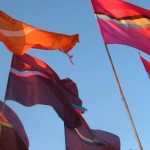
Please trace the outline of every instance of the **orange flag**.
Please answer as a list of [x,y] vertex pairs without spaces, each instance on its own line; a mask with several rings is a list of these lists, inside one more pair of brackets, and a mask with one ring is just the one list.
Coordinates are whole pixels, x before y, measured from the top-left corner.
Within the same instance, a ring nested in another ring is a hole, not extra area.
[[30,48],[34,48],[48,50],[57,50],[57,49],[67,54],[79,40],[78,37],[80,35],[76,34],[72,35],[67,35],[58,33],[50,32],[43,30],[37,28],[29,25],[20,21],[16,20],[12,18],[2,11],[0,9],[0,41],[2,41],[8,49],[9,50],[13,53],[19,55],[21,55],[27,52]]

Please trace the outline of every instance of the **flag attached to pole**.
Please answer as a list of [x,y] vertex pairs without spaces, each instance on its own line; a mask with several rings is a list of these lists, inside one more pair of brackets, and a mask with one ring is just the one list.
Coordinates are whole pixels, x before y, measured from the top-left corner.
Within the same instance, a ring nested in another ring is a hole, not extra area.
[[78,92],[75,83],[70,80],[72,79],[69,79],[61,80],[58,76],[52,69],[52,68],[42,61],[36,58],[26,54],[22,55],[13,55],[13,57],[9,78],[6,93],[5,99],[8,100],[13,100],[20,103],[25,106],[32,106],[36,104],[41,104],[48,105],[52,106],[57,113],[64,121],[66,123],[70,126],[77,126],[77,123],[78,125],[80,121],[78,118],[78,114],[75,110],[75,106],[78,106],[78,109],[82,111],[86,111],[85,110],[82,106],[82,102],[78,96]]
[[0,41],[2,41],[8,49],[9,50],[13,53],[19,55],[21,55],[27,52],[30,48],[34,48],[46,50],[59,50],[67,54],[79,40],[78,38],[78,34],[71,35],[67,35],[58,33],[45,31],[29,25],[23,22],[14,19],[2,11],[0,11]]
[[66,146],[66,150],[120,150],[120,141],[118,136],[114,135],[114,134],[99,130],[94,130],[90,129],[88,125],[82,116],[80,116],[81,121],[82,123],[80,127],[73,129],[71,129],[66,126],[65,127],[65,132]]
[[0,150],[28,150],[29,144],[28,138],[26,134],[25,130],[20,120],[13,110],[5,104],[5,107],[3,115],[2,114],[2,108],[4,104],[4,103],[0,101],[0,118],[2,121],[1,133],[0,138]]
[[150,62],[149,62],[140,55],[140,52],[139,54],[140,58],[142,62],[147,73],[150,80]]
[[150,37],[150,11],[145,9],[121,0],[106,0],[108,1],[100,0],[91,0],[91,1],[97,21],[101,31],[105,44],[121,44],[130,46],[138,49],[148,54],[150,54],[150,43],[149,45]]

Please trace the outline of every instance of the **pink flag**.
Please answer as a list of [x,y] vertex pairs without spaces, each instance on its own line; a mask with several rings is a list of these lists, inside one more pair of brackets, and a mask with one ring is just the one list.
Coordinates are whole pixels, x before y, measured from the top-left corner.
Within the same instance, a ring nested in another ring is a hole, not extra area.
[[145,9],[129,3],[121,0],[91,0],[91,1],[97,21],[103,37],[105,44],[122,44],[130,46],[138,49],[148,54],[150,54],[150,43],[149,45],[150,37],[150,11]]
[[139,54],[140,58],[142,62],[147,73],[150,79],[150,62],[149,62],[140,55],[140,52]]

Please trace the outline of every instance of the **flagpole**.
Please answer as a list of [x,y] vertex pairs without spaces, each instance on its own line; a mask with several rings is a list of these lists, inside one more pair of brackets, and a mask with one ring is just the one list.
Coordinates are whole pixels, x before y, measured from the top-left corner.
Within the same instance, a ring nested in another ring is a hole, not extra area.
[[65,149],[67,150],[67,146],[66,135],[66,131],[65,122],[64,125],[64,130],[65,142]]
[[[139,150],[143,150],[140,140],[138,134],[136,130],[136,128],[133,121],[130,111],[128,106],[123,92],[118,78],[114,65],[110,54],[108,48],[107,44],[104,43],[105,45],[106,50],[111,64],[115,78],[120,92],[122,99],[123,104],[124,104],[126,110],[131,124],[133,131],[135,137],[139,148]],[[99,25],[102,35],[102,37],[104,37],[103,30],[102,31],[101,26],[98,22],[97,20],[97,22]],[[91,2],[91,4],[93,8],[93,4]],[[94,8],[93,9],[94,11]]]
[[119,81],[115,68],[110,54],[108,48],[107,44],[105,44],[106,50],[111,64],[115,78],[120,92],[122,99],[123,102],[129,118],[131,124],[134,134],[135,137],[138,144],[139,150],[143,150],[140,140],[138,134],[136,130],[136,128],[133,121],[130,111],[125,98],[124,94]]
[[[2,129],[3,119],[4,113],[6,102],[6,97],[5,99],[7,90],[10,77],[10,75],[9,73],[7,84],[6,90],[5,94],[4,101],[2,108],[2,112],[1,110],[2,114],[1,112],[0,126],[0,140],[1,138]],[[14,54],[13,56],[12,54],[11,66],[12,65],[13,59]]]

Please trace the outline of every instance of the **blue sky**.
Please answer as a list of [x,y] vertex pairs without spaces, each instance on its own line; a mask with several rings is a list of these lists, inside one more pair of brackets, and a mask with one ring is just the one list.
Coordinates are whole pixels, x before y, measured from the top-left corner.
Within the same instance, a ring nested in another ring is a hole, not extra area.
[[[0,9],[10,15],[14,18],[44,30],[68,34],[74,34],[79,33],[80,42],[69,52],[75,56],[73,58],[74,66],[72,66],[68,58],[62,53],[58,51],[43,51],[35,49],[28,50],[28,54],[39,58],[51,66],[62,79],[68,77],[72,79],[77,84],[81,100],[82,99],[84,107],[85,107],[89,110],[83,115],[91,129],[99,129],[113,133],[120,137],[122,150],[137,150],[138,148],[127,114],[123,105],[117,84],[114,77],[113,73],[97,23],[89,0],[41,0],[17,0],[13,1],[5,0],[0,0]],[[114,44],[108,46],[125,96],[138,133],[144,150],[150,150],[149,138],[150,128],[150,121],[149,117],[150,111],[149,107],[150,103],[150,82],[148,77],[138,55],[138,50],[128,46]],[[38,105],[31,107],[25,107],[18,103],[11,101],[7,101],[7,103],[17,114],[21,120],[29,137],[30,145],[30,150],[65,150],[64,127],[62,121],[51,107],[42,105]],[[3,43],[0,43],[0,48],[1,52],[0,57],[0,83],[0,99],[3,101],[6,89],[12,54],[7,50]],[[149,0],[128,0],[128,2],[138,5],[147,9],[150,9],[150,4]],[[141,52],[141,55],[145,58],[150,61],[149,55]]]

